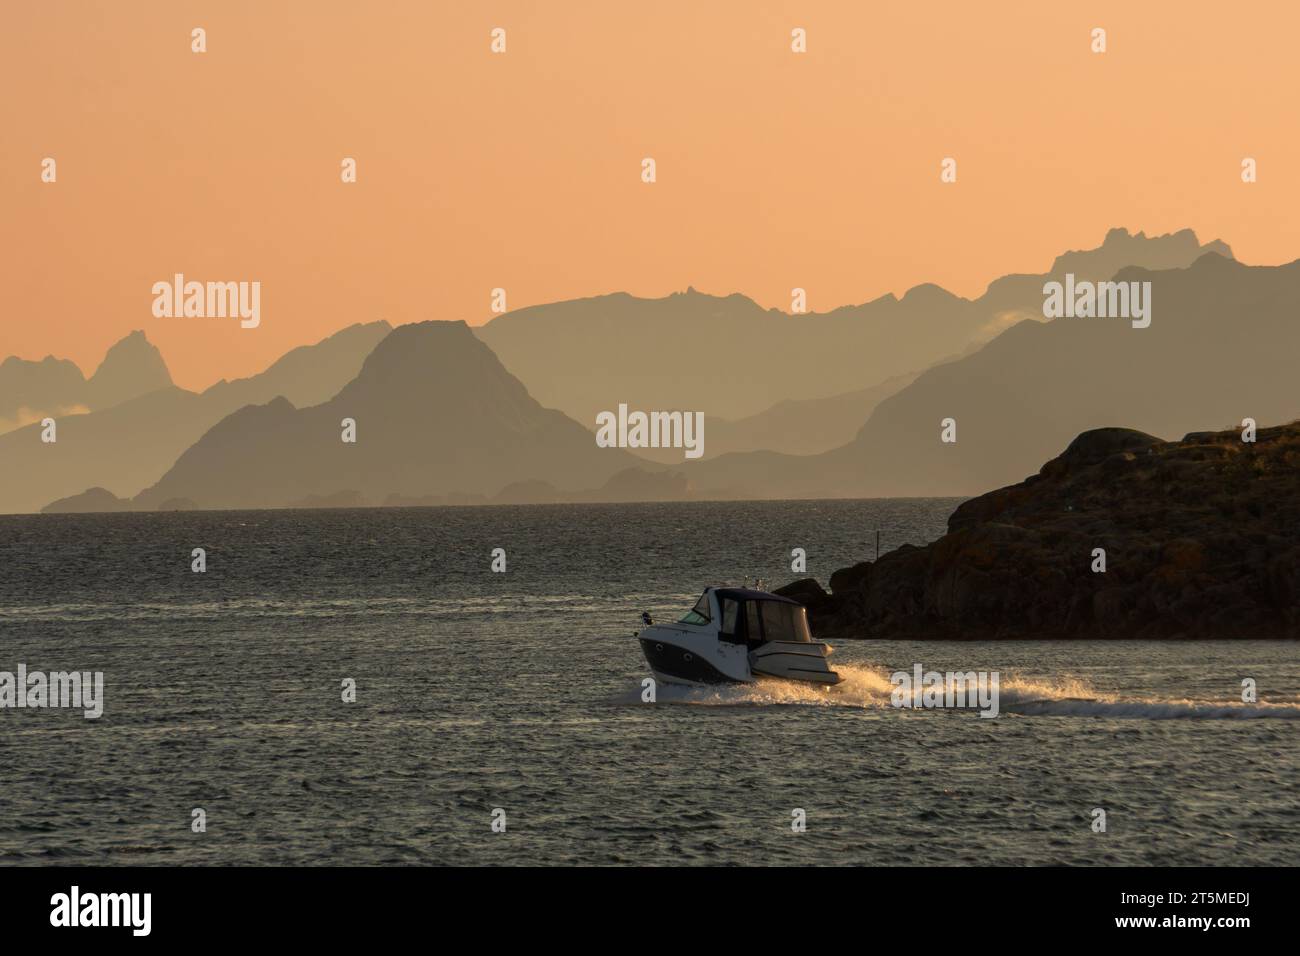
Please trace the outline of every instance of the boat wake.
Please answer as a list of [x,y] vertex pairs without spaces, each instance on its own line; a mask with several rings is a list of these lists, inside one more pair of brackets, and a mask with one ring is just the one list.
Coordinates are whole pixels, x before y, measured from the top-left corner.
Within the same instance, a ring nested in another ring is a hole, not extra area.
[[1089,699],[1065,698],[1032,700],[1012,704],[1003,699],[1002,713],[1025,716],[1072,716],[1145,719],[1153,720],[1188,719],[1300,719],[1300,704],[1244,704],[1221,701],[1114,699]]
[[[689,687],[661,682],[656,689],[657,703],[715,706],[750,706],[799,705],[866,708],[890,706],[891,685],[887,674],[874,668],[837,664],[835,669],[843,679],[839,685],[826,685],[774,679],[762,680],[753,684],[729,684],[706,687]],[[639,686],[628,702],[641,702]]]
[[[1300,704],[1244,704],[1225,701],[1128,698],[1096,693],[1087,683],[1071,678],[1052,680],[1002,675],[1000,682],[1000,715],[1022,717],[1088,717],[1160,720],[1179,719],[1300,719]],[[844,681],[838,685],[826,686],[768,679],[757,683],[695,688],[661,682],[656,689],[656,703],[663,705],[684,705],[738,707],[786,705],[895,710],[890,699],[894,688],[884,668],[836,663],[836,669]],[[618,704],[640,704],[642,690],[640,685],[617,699]],[[946,709],[977,710],[971,707]]]

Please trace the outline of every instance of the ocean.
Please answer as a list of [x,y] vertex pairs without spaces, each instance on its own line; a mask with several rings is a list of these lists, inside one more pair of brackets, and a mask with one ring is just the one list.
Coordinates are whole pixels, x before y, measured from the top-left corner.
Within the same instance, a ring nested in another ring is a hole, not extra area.
[[[0,670],[104,672],[103,716],[89,720],[77,709],[0,709],[0,864],[336,864],[1293,865],[1300,863],[1300,804],[1296,799],[1300,658],[1295,644],[1264,642],[897,642],[836,640],[833,664],[847,679],[833,690],[780,684],[691,691],[660,687],[656,704],[641,702],[647,669],[633,635],[643,609],[662,619],[686,611],[705,585],[819,578],[882,550],[938,538],[956,500],[903,500],[551,506],[0,517]],[[891,707],[889,674],[921,663],[926,670],[998,671],[1002,713],[994,720],[963,710],[908,710]],[[1255,681],[1260,704],[1241,704],[1242,680]],[[807,574],[791,572],[793,548],[806,550]],[[193,549],[205,548],[206,572],[192,572]],[[492,572],[494,549],[504,549],[505,572]]]

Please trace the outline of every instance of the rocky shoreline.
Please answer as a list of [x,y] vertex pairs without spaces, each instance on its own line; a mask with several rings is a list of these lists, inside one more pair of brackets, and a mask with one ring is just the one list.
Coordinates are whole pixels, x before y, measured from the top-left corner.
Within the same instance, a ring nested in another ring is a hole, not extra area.
[[964,502],[949,519],[947,535],[923,547],[908,546],[831,574],[829,594],[813,578],[796,581],[777,591],[805,604],[817,637],[880,639],[1131,639],[1300,638],[1300,422],[1259,430],[1255,442],[1246,442],[1240,430],[1192,434],[1171,443],[1131,429],[1105,428],[1081,433],[1063,453],[1025,481]]

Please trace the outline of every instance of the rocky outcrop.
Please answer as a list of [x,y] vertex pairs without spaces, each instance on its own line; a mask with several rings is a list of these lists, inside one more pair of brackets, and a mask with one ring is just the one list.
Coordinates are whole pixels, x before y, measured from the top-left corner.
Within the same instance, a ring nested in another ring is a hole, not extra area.
[[801,581],[783,590],[807,606],[817,636],[928,639],[1065,638],[1300,638],[1300,423],[1259,430],[1255,443],[1243,441],[1241,432],[1195,433],[1172,443],[1130,429],[1106,428],[1084,432],[1029,480],[964,502],[949,519],[947,535],[924,547],[907,546],[831,575],[831,594],[820,597]]

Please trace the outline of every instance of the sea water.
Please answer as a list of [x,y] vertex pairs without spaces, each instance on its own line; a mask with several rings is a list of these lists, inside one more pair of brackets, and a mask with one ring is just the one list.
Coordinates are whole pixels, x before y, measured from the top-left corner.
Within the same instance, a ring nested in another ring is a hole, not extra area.
[[[654,705],[642,702],[646,667],[634,637],[642,609],[663,620],[685,612],[705,585],[818,577],[873,555],[877,529],[883,550],[940,536],[955,500],[915,500],[557,506],[0,517],[0,670],[104,672],[101,717],[53,708],[0,711],[0,863],[353,864],[1300,864],[1300,802],[1296,798],[1300,655],[1292,642],[835,642],[832,663],[847,680],[833,689],[784,684],[690,690],[659,685]],[[932,671],[988,671],[1000,674],[1000,715],[892,707],[890,674],[919,664]],[[1259,705],[1241,703],[1242,680],[1255,681]],[[790,571],[794,548],[807,551],[807,575]],[[192,572],[191,551],[202,547],[207,571]],[[496,548],[505,550],[504,574],[491,571]]]

